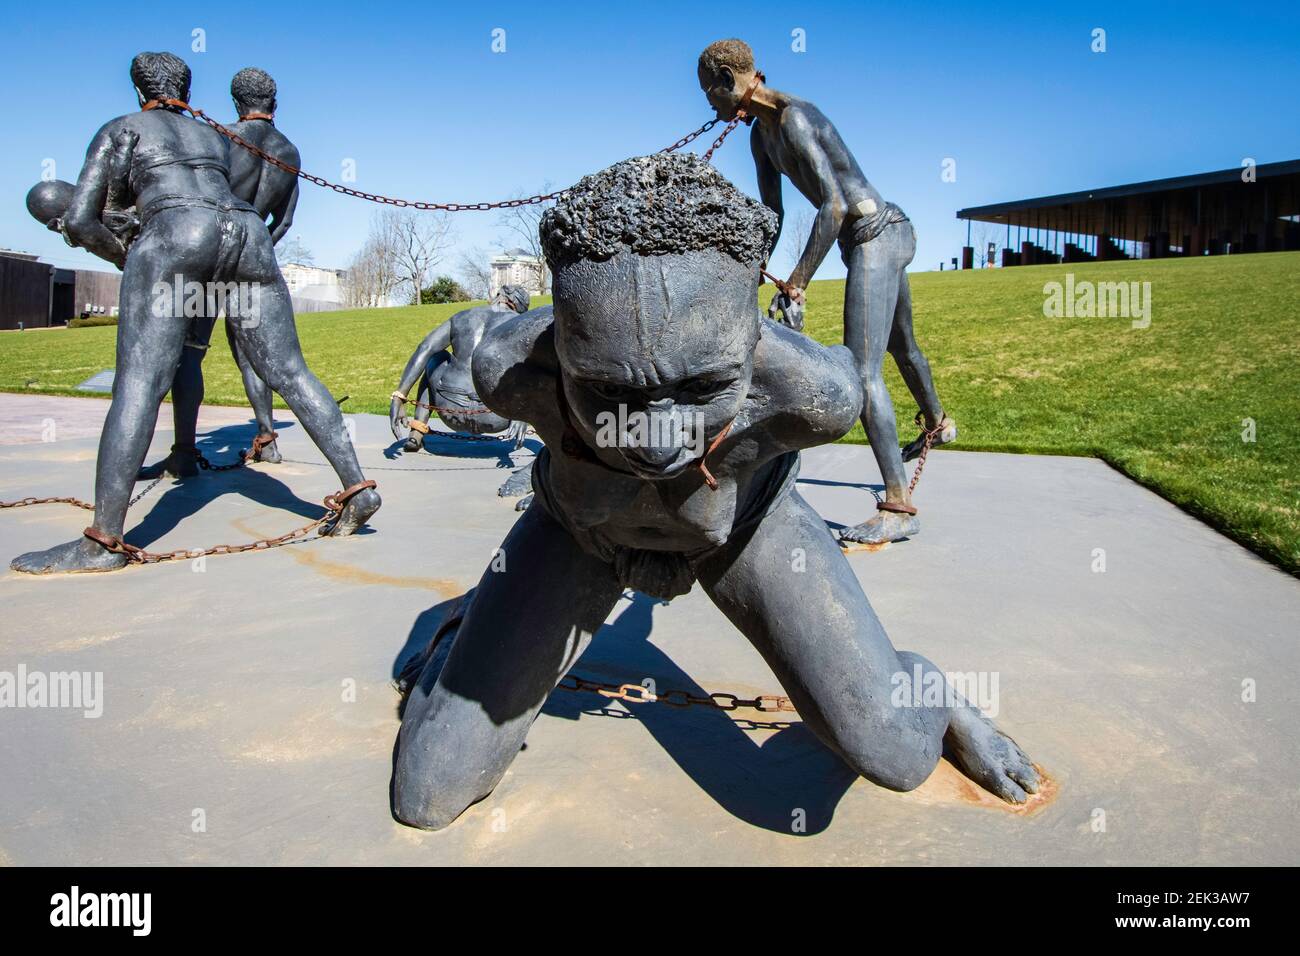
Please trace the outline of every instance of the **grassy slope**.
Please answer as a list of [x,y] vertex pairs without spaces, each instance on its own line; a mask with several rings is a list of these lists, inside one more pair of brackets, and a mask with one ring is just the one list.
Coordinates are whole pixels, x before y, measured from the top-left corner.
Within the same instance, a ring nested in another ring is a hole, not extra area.
[[[1300,569],[1300,253],[1251,256],[1033,267],[960,273],[923,273],[912,277],[918,339],[933,365],[941,398],[961,427],[961,449],[1096,455],[1296,574]],[[351,313],[304,315],[297,321],[308,362],[335,395],[350,395],[346,411],[383,412],[407,357],[426,332],[464,305],[440,305]],[[75,394],[74,385],[113,363],[114,329],[101,328],[0,335],[0,390]],[[1044,282],[1063,279],[1070,270],[1078,281],[1150,281],[1153,306],[1151,328],[1135,331],[1127,319],[1050,319],[1042,316]],[[810,293],[808,330],[824,343],[840,341],[843,282],[815,282]],[[242,405],[245,397],[220,332],[207,364],[207,402]],[[891,362],[885,362],[903,436],[910,435],[915,408]],[[1256,442],[1242,442],[1243,418],[1256,421]],[[859,426],[847,440],[864,440]]]

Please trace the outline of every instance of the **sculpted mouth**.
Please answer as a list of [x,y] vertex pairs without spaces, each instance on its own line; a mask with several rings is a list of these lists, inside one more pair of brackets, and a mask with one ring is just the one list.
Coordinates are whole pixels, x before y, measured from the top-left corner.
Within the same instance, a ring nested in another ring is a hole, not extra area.
[[639,476],[653,480],[673,477],[684,470],[694,459],[689,449],[682,447],[673,458],[661,464],[647,462],[628,449],[622,449],[622,456],[631,470]]

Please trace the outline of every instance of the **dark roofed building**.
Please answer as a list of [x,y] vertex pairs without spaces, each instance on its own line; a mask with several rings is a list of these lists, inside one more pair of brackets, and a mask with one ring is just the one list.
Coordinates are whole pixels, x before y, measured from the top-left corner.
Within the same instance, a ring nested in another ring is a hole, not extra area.
[[967,244],[963,251],[963,268],[971,268],[970,222],[984,222],[1005,226],[1006,236],[1001,265],[1247,253],[1300,249],[1300,160],[1292,160],[969,208],[956,212],[968,225]]

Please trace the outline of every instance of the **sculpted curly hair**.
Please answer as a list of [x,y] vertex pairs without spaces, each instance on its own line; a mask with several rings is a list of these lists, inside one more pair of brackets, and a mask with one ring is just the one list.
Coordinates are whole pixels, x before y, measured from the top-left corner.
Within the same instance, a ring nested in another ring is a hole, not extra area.
[[241,70],[232,78],[230,92],[233,99],[239,106],[249,108],[240,112],[257,111],[273,113],[276,105],[277,87],[272,77],[263,70],[252,66]]
[[712,166],[693,154],[661,154],[632,158],[583,178],[542,216],[539,232],[548,263],[554,271],[581,260],[607,260],[624,249],[649,256],[709,249],[721,250],[742,264],[755,264],[766,258],[776,233],[776,215],[762,204],[741,192]]
[[724,67],[731,69],[733,73],[750,73],[756,70],[752,50],[748,44],[738,39],[723,39],[710,44],[700,55],[697,70],[702,84],[716,77]]
[[165,52],[142,52],[132,60],[130,74],[133,83],[146,100],[163,99],[179,99],[188,102],[191,80],[191,71],[184,61],[173,54]]

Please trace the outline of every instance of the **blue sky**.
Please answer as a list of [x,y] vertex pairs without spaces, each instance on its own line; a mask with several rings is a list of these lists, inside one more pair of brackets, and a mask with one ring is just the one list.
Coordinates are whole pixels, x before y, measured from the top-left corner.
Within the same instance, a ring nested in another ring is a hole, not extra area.
[[[254,64],[270,71],[280,86],[279,126],[299,145],[306,169],[337,180],[344,160],[355,160],[359,188],[414,199],[479,202],[566,184],[615,161],[661,148],[710,117],[694,76],[697,52],[714,39],[736,35],[751,43],[771,85],[816,102],[838,127],[872,182],[916,222],[920,240],[914,269],[930,269],[957,254],[966,232],[953,213],[965,206],[1221,168],[1299,158],[1300,4],[1290,3],[767,3],[546,4],[320,3],[230,3],[183,10],[181,5],[65,3],[50,11],[12,7],[0,43],[5,149],[0,156],[0,245],[36,253],[62,265],[110,268],[43,229],[26,214],[22,198],[51,158],[61,179],[75,179],[89,139],[101,123],[136,107],[126,69],[136,51],[162,48],[182,55],[194,71],[193,103],[221,118],[233,118],[227,84],[238,68]],[[372,207],[304,183],[294,230],[322,265],[342,267],[364,240]],[[507,238],[494,213],[462,213],[456,221],[458,244],[490,248]],[[745,191],[757,194],[743,129],[714,157],[719,168]],[[1106,29],[1106,53],[1090,51],[1095,27]],[[493,29],[505,29],[506,53],[491,52]],[[843,274],[833,251],[818,277]],[[806,31],[806,53],[791,50],[794,29]],[[194,29],[206,31],[206,52],[191,51]],[[941,180],[942,163],[956,160],[956,182]],[[773,257],[778,270],[789,271],[793,249]],[[786,187],[789,212],[804,202]]]

